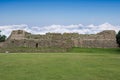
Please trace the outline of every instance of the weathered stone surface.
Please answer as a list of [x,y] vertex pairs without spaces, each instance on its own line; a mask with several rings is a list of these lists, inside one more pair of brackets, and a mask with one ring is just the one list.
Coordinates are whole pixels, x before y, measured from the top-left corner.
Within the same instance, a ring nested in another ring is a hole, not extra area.
[[58,33],[47,33],[44,35],[35,35],[22,30],[16,30],[14,31],[13,31],[9,37],[4,43],[0,43],[0,47],[25,47],[40,48],[49,47],[66,48],[77,47],[94,48],[116,48],[118,47],[116,41],[116,34],[114,30],[106,30],[102,32],[95,34],[86,34],[70,33],[66,33],[62,34]]

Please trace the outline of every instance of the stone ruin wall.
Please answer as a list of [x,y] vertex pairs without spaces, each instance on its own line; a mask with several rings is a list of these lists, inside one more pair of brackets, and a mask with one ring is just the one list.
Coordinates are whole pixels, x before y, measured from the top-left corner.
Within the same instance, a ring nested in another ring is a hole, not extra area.
[[38,35],[32,34],[22,30],[15,30],[17,31],[13,31],[10,36],[6,41],[5,43],[4,41],[4,47],[33,47],[35,48],[40,47],[44,48],[45,47],[54,47],[67,48],[76,47],[93,48],[117,48],[118,46],[116,42],[116,37],[115,39],[116,34],[115,31],[111,30],[107,30],[96,34],[86,34],[70,33],[66,33],[62,34],[58,33],[47,33],[44,35]]
[[96,34],[92,34],[88,35],[88,34],[78,36],[80,37],[76,39],[73,39],[74,43],[75,48],[76,47],[80,47],[93,48],[117,48],[118,46],[116,42],[116,35],[115,31],[111,30],[107,30]]

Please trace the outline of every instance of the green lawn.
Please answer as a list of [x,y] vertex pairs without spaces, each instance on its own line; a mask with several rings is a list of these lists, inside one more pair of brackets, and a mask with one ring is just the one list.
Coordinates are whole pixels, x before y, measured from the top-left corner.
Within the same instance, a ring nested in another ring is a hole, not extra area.
[[1,53],[0,56],[0,80],[120,80],[120,54],[110,54],[106,52],[106,54],[104,53],[88,53],[90,52],[83,53],[84,52],[80,53],[38,53],[32,54],[34,53],[24,54],[26,53],[20,54],[15,54],[10,53],[6,54]]

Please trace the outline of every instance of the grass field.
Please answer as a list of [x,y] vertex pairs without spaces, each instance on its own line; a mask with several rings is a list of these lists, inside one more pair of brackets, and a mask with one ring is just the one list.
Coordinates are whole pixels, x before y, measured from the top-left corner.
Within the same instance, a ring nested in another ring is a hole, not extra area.
[[69,49],[70,53],[34,53],[25,54],[27,53],[19,54],[15,54],[10,53],[6,54],[1,53],[0,56],[0,80],[120,80],[120,59],[119,48],[118,50],[114,49],[94,49],[96,50],[90,49],[82,49],[74,48],[70,50]]

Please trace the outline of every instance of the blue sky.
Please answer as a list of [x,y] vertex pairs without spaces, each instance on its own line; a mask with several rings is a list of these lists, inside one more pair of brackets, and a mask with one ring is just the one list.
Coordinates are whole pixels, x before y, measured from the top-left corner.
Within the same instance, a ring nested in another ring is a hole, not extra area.
[[80,24],[78,23],[87,24],[100,24],[106,22],[108,22],[112,24],[120,24],[120,0],[0,0],[0,25],[13,24],[20,24],[37,25],[45,25],[58,24],[62,24],[66,25],[71,24]]
[[0,30],[2,30],[3,34],[5,34],[8,36],[12,30],[20,29],[25,30],[32,33],[39,34],[43,34],[49,32],[57,32],[61,33],[68,32],[76,32],[82,34],[93,33],[91,34],[96,33],[105,30],[115,30],[117,33],[119,29],[120,31],[120,0],[0,0]]

